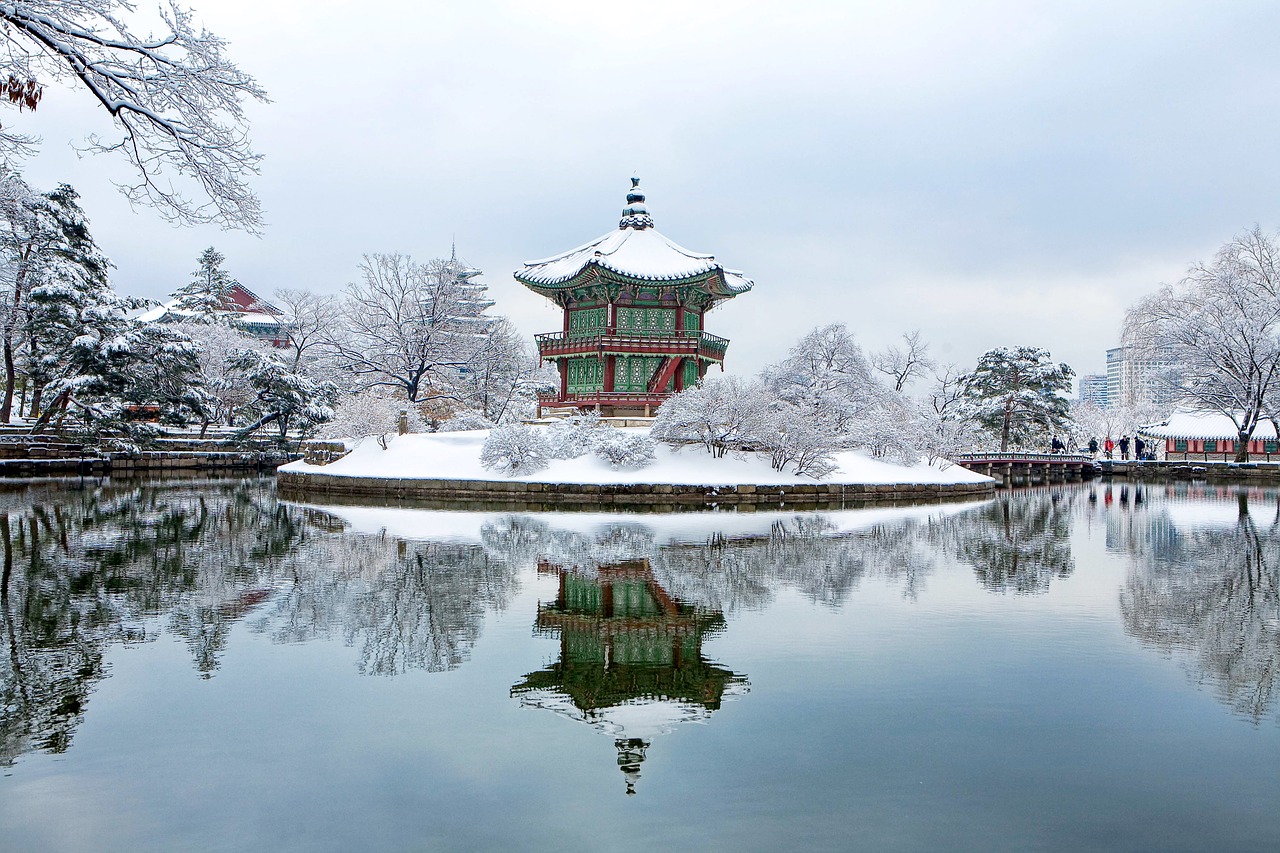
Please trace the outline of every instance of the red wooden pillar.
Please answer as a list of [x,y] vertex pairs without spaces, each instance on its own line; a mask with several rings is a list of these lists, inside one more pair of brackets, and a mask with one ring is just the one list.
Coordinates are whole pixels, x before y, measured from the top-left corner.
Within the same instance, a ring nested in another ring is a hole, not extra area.
[[603,392],[610,393],[615,390],[615,368],[616,356],[612,355],[605,355],[604,360],[603,377],[602,388]]
[[567,398],[567,374],[568,372],[567,367],[568,359],[561,358],[556,361],[560,376],[560,396],[561,402]]

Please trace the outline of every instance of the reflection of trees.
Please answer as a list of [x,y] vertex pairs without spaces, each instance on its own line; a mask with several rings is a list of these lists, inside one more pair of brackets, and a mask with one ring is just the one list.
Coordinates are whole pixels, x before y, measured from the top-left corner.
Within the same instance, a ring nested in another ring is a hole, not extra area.
[[972,566],[980,583],[993,591],[1013,591],[1019,593],[1038,593],[1046,591],[1054,577],[1067,577],[1074,571],[1074,561],[1070,546],[1071,513],[1076,491],[1037,490],[1011,494],[1002,494],[981,508],[950,519],[938,528],[944,534],[939,544],[959,560]]
[[0,535],[5,553],[0,592],[5,653],[0,668],[0,762],[7,762],[28,749],[66,750],[94,683],[103,676],[103,654],[109,643],[143,641],[152,635],[157,616],[167,614],[173,631],[185,639],[200,671],[208,675],[215,667],[230,625],[265,596],[272,565],[289,553],[300,531],[296,513],[277,506],[268,491],[244,481],[203,482],[156,485],[106,485],[75,490],[49,485],[20,486],[0,496]]
[[588,569],[633,560],[646,560],[658,582],[675,597],[702,607],[725,612],[764,607],[780,590],[792,587],[811,600],[839,608],[864,577],[875,576],[900,582],[907,596],[914,597],[934,565],[930,544],[933,527],[946,519],[907,520],[873,525],[863,530],[841,533],[826,515],[809,513],[776,519],[766,532],[729,536],[714,532],[670,542],[660,541],[652,526],[630,521],[602,525],[589,533],[556,528],[533,516],[501,515],[484,526],[482,536],[486,551],[513,561],[539,559],[551,564]]
[[[1258,721],[1276,711],[1276,670],[1280,663],[1280,500],[1261,517],[1251,510],[1245,491],[1238,494],[1239,517],[1236,525],[1179,529],[1176,536],[1164,536],[1160,547],[1135,554],[1132,565],[1120,598],[1127,632],[1167,653],[1184,652],[1198,674],[1212,684],[1222,700],[1236,711]],[[1169,520],[1156,512],[1149,521],[1153,525],[1167,525]]]
[[95,683],[105,675],[103,661],[109,644],[147,641],[165,629],[184,640],[202,677],[212,677],[235,624],[256,613],[255,627],[276,639],[290,641],[335,634],[361,649],[361,671],[382,674],[417,668],[433,671],[457,667],[477,639],[485,611],[504,607],[518,584],[512,564],[475,545],[412,543],[390,537],[345,534],[330,516],[277,503],[270,480],[172,480],[146,484],[109,482],[78,489],[59,484],[20,484],[0,494],[0,538],[4,547],[0,599],[0,765],[31,749],[66,750]]
[[485,612],[504,609],[519,586],[513,563],[488,553],[480,546],[407,541],[381,535],[329,536],[312,544],[306,564],[297,564],[286,589],[263,626],[279,641],[297,641],[339,635],[360,649],[360,671],[372,674],[397,674],[416,668],[436,672],[458,667],[478,638]]

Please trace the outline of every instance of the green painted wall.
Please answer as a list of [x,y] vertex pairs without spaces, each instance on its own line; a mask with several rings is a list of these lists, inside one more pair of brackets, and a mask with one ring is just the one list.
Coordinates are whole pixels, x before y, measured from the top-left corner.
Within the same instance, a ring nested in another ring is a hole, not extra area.
[[675,331],[675,309],[621,307],[616,309],[616,326],[619,333],[662,334],[669,334]]
[[648,383],[663,361],[662,357],[628,356],[618,356],[615,363],[615,372],[614,385],[615,391],[642,393],[648,391]]
[[603,362],[595,357],[588,358],[573,358],[567,360],[568,388],[568,393],[587,393],[601,390],[603,386]]
[[607,308],[602,308],[572,310],[569,314],[569,336],[598,334],[604,330],[607,320]]

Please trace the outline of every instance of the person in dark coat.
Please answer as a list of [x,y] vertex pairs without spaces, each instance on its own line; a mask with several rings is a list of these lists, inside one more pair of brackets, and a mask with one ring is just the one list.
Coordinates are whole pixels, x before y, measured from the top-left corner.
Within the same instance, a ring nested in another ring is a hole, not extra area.
[[1134,441],[1135,459],[1142,460],[1146,458],[1145,455],[1146,444],[1140,436],[1135,436]]
[[1099,448],[1098,441],[1095,436],[1089,440],[1088,449],[1090,454],[1096,457]]
[[1056,454],[1061,453],[1065,450],[1065,445],[1057,436],[1053,436],[1051,443],[1052,452]]
[[1130,443],[1128,436],[1122,436],[1118,442],[1121,454],[1121,460],[1128,460],[1128,456]]

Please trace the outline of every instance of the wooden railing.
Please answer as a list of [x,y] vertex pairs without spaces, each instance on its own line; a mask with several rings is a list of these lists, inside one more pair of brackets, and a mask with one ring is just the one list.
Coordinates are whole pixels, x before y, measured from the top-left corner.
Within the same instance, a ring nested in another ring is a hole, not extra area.
[[680,330],[656,334],[640,332],[590,330],[536,334],[535,338],[540,354],[544,356],[586,351],[650,352],[677,355],[697,355],[717,360],[723,360],[729,340],[698,330]]

